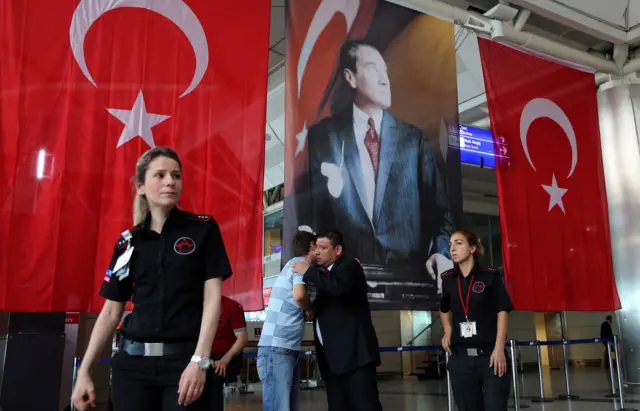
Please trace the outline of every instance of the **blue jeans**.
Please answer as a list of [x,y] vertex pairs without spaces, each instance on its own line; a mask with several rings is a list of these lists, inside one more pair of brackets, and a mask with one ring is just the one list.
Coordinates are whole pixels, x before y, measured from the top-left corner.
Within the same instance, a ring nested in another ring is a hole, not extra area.
[[299,351],[275,347],[258,347],[257,368],[259,377],[263,385],[262,391],[264,411],[298,411],[300,400],[300,376],[298,360],[299,356]]

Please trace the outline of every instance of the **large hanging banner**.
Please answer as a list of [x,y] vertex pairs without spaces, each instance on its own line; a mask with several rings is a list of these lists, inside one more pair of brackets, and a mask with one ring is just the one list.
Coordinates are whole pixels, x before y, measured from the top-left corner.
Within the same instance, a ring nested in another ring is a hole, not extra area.
[[620,301],[615,283],[607,199],[602,158],[596,92],[593,74],[577,70],[488,40],[480,39],[479,44],[493,133],[498,137],[496,151],[508,154],[498,160],[497,174],[505,275],[510,295],[517,309],[535,311],[607,311],[620,309]]
[[262,196],[270,2],[250,0],[224,1],[198,0],[130,0],[22,1],[0,0],[0,234],[0,311],[99,311],[104,300],[97,296],[117,238],[132,225],[133,179],[137,157],[152,146],[172,146],[182,158],[184,189],[180,206],[187,211],[211,215],[218,221],[235,274],[224,284],[224,291],[250,311],[262,309]]
[[461,205],[459,150],[448,147],[457,145],[457,92],[453,24],[383,1],[371,0],[289,0],[287,33],[286,136],[284,259],[291,258],[290,240],[297,229],[319,232],[336,228],[345,236],[345,253],[360,260],[367,276],[371,306],[375,309],[437,309],[439,299],[440,273],[452,267],[449,255],[449,242]]

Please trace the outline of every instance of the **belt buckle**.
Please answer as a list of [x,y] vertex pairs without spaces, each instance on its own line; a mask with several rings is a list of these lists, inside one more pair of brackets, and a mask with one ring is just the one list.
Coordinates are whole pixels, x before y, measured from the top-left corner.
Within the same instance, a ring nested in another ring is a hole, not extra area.
[[468,348],[467,351],[467,355],[471,357],[477,357],[478,355],[478,349],[474,348]]
[[149,356],[153,357],[162,356],[164,355],[164,344],[162,343],[144,343],[144,356]]

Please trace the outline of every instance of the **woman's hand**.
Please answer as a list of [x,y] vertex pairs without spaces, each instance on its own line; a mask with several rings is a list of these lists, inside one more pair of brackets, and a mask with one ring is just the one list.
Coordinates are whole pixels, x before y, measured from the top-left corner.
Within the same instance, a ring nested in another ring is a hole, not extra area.
[[178,392],[179,394],[178,405],[188,405],[198,400],[202,393],[206,379],[206,370],[200,369],[195,362],[189,362],[185,370],[182,374],[179,384],[179,388]]
[[490,367],[494,367],[494,374],[501,377],[506,373],[506,369],[507,367],[505,354],[503,349],[499,349],[495,348],[490,358]]
[[445,332],[441,342],[442,346],[446,352],[450,353],[451,355],[451,346],[450,348],[451,340],[451,334]]
[[78,411],[82,411],[87,410],[89,406],[95,407],[95,390],[94,385],[88,373],[79,371],[75,384],[71,400]]

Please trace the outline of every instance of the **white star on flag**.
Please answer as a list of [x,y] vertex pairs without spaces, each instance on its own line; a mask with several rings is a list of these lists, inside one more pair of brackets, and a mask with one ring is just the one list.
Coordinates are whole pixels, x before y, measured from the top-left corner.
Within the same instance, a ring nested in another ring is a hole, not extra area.
[[111,109],[107,109],[109,113],[125,124],[125,128],[122,133],[118,142],[117,148],[129,141],[139,136],[151,147],[155,147],[154,137],[151,129],[155,126],[170,118],[172,116],[148,113],[145,104],[142,91],[141,89],[131,110]]
[[563,188],[558,187],[556,178],[554,174],[552,174],[552,181],[551,186],[546,185],[542,185],[545,191],[550,195],[549,206],[548,211],[551,211],[553,207],[557,205],[562,211],[562,212],[566,214],[562,198],[568,190]]

